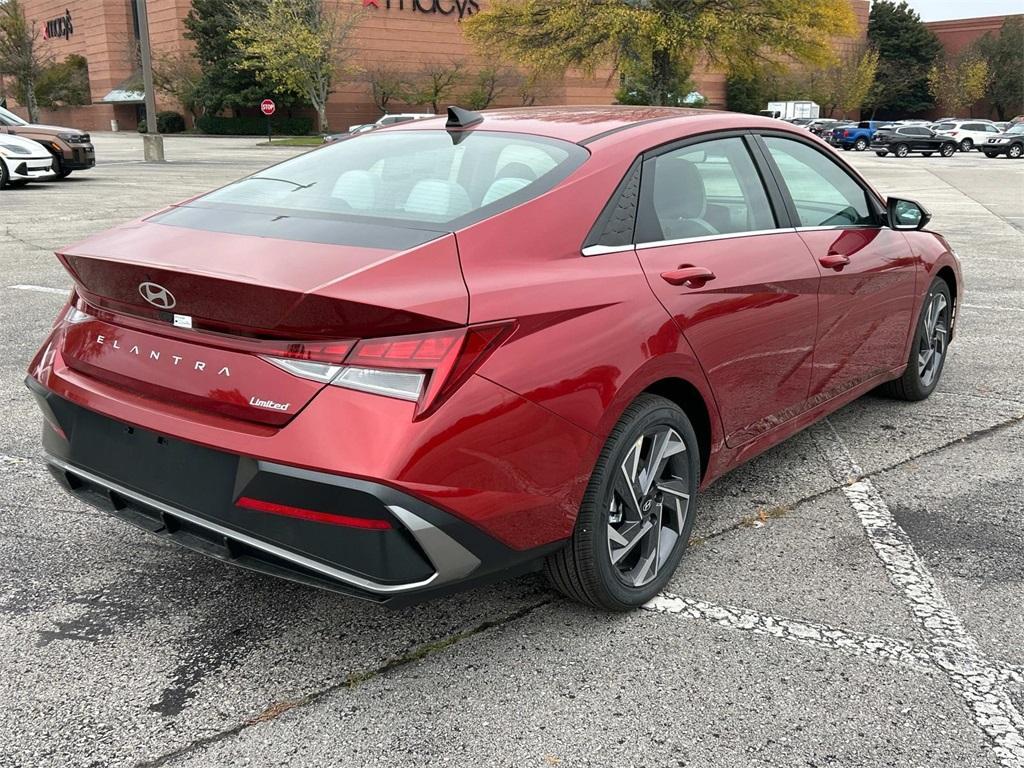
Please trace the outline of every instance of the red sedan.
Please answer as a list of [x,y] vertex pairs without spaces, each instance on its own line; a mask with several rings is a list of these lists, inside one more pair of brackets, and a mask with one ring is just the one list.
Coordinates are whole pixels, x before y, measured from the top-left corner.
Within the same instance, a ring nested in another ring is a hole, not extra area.
[[559,591],[612,611],[639,606],[665,587],[687,546],[702,489],[724,473],[876,387],[907,401],[927,398],[942,375],[962,287],[958,258],[916,202],[882,197],[832,150],[806,132],[769,119],[710,111],[600,107],[471,112],[452,108],[447,115],[345,139],[63,249],[58,256],[75,282],[72,297],[30,367],[28,382],[46,417],[43,440],[53,474],[76,495],[152,532],[239,565],[376,601],[406,602],[470,583],[543,567]]

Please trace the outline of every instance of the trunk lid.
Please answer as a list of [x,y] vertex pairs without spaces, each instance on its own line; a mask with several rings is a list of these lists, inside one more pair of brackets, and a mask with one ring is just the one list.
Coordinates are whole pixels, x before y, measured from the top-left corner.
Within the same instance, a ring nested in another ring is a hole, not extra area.
[[289,350],[320,350],[320,355],[345,354],[345,340],[441,330],[466,324],[469,302],[453,234],[340,221],[278,217],[280,221],[198,208],[179,216],[190,207],[173,208],[150,219],[119,227],[68,247],[58,255],[73,278],[90,318],[67,326],[61,352],[69,366],[82,373],[146,395],[257,422],[279,425],[286,423],[326,385],[289,374],[259,356],[281,357]]

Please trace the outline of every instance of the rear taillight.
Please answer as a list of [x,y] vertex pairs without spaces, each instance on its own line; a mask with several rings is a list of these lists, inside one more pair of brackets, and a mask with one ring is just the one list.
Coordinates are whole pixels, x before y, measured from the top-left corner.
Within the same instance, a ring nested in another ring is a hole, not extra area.
[[514,328],[514,323],[504,322],[418,335],[360,341],[347,359],[340,375],[331,383],[336,386],[360,390],[417,402],[416,416],[421,417],[438,406],[473,373],[496,348],[508,338]]
[[849,136],[850,134],[849,130],[843,130],[843,132],[842,134],[844,138]]
[[263,356],[265,360],[293,374],[344,388],[415,402],[417,418],[426,415],[437,407],[475,371],[494,350],[510,336],[515,326],[511,321],[422,334],[363,340],[357,343],[341,364]]

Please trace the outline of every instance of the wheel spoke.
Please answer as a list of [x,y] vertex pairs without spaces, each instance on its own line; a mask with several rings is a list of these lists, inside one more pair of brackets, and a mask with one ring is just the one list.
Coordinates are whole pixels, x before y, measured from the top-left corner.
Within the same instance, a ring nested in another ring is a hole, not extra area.
[[650,455],[640,475],[640,489],[643,494],[648,493],[656,478],[661,476],[671,456],[678,454],[685,450],[685,445],[680,437],[674,430],[667,428],[653,435]]
[[611,562],[616,565],[643,541],[651,531],[653,526],[649,520],[642,523],[635,523],[624,536],[623,531],[617,531],[609,525],[609,542],[618,542],[619,546],[615,548],[610,546]]

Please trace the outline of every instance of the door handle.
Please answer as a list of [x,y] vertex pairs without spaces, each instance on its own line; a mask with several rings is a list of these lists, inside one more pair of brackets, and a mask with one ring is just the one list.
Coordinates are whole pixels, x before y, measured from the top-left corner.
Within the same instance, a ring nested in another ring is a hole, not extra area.
[[706,268],[687,265],[682,265],[679,269],[662,273],[660,277],[668,283],[675,286],[685,286],[689,288],[695,288],[703,286],[705,283],[716,279],[716,275],[710,270]]
[[844,254],[831,252],[819,259],[819,263],[824,267],[838,271],[842,270],[846,265],[850,264],[850,257]]

